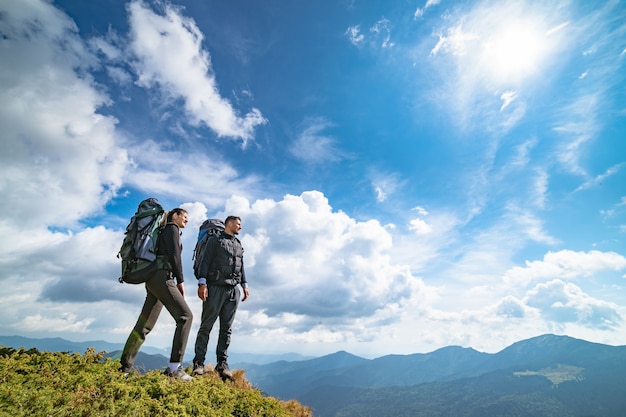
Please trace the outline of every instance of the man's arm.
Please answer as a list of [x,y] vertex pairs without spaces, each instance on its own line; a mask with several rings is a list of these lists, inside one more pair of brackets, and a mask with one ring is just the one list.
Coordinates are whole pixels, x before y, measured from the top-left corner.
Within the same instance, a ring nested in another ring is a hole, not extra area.
[[204,253],[201,260],[198,270],[199,277],[198,280],[198,297],[204,302],[208,296],[207,277],[209,272],[209,268],[213,257],[213,250],[215,243],[218,239],[214,236],[211,236],[208,240],[204,248]]
[[244,265],[243,257],[242,256],[241,273],[241,281],[240,283],[242,287],[244,295],[243,294],[242,301],[244,301],[247,299],[249,295],[249,291],[248,287],[247,282]]

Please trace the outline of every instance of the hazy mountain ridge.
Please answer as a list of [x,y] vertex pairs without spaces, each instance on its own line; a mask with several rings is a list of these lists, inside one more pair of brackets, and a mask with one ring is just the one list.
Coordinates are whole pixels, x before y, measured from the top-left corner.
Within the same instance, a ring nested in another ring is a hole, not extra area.
[[[123,349],[123,344],[119,343],[113,343],[99,340],[95,341],[76,342],[67,340],[62,338],[31,338],[19,336],[0,336],[0,345],[15,348],[25,347],[26,349],[35,348],[41,351],[60,352],[67,352],[84,353],[88,348],[93,348],[98,352],[104,351],[109,352],[119,351]],[[143,353],[154,355],[165,355],[169,353],[165,350],[147,346],[142,347]]]
[[[15,348],[35,348],[41,351],[83,353],[89,348],[93,348],[98,352],[107,351],[109,357],[119,357],[119,353],[123,349],[124,343],[114,343],[98,340],[100,341],[73,342],[62,338],[31,338],[19,336],[0,336],[0,345]],[[281,361],[302,361],[314,358],[291,352],[283,354],[265,354],[230,352],[231,363],[252,364],[266,364]],[[169,358],[169,348],[162,349],[144,345],[141,349],[136,363],[140,369],[150,370],[163,367]],[[193,358],[193,352],[186,351],[185,358]]]

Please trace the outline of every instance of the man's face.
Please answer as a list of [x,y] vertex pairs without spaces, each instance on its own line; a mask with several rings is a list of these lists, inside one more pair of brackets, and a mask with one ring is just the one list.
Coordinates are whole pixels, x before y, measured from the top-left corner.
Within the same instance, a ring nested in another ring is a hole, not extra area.
[[182,213],[177,213],[173,214],[172,219],[173,222],[180,228],[185,228],[186,225],[188,221],[188,217],[186,212],[180,212]]
[[228,222],[225,227],[227,233],[231,234],[232,235],[237,235],[241,229],[241,222],[239,219],[235,219]]

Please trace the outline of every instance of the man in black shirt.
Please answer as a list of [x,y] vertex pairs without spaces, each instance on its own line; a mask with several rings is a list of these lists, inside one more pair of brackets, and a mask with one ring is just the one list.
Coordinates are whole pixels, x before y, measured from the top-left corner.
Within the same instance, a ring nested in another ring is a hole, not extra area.
[[204,371],[204,365],[210,332],[218,316],[220,321],[220,328],[216,352],[217,364],[215,368],[223,379],[233,379],[227,363],[227,350],[229,346],[233,323],[241,295],[238,285],[243,288],[243,297],[240,301],[245,301],[249,295],[243,260],[243,248],[236,236],[241,229],[241,219],[236,216],[228,216],[224,223],[224,232],[213,236],[208,240],[198,268],[198,296],[203,302],[201,321],[195,345],[194,374],[202,375]]

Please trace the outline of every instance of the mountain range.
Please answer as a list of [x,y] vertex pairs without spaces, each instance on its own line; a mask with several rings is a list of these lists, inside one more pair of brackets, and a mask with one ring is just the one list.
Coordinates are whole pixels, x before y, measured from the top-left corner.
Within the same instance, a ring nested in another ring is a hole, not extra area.
[[[113,343],[100,340],[80,342],[71,341],[61,338],[31,338],[19,336],[0,336],[0,346],[29,349],[35,348],[41,351],[84,353],[88,348],[93,348],[98,352],[108,352],[108,356],[119,358],[124,345],[123,343]],[[298,361],[311,359],[311,356],[306,356],[291,352],[280,354],[268,354],[229,352],[232,363],[243,362],[257,364],[265,364],[283,360],[290,361]],[[169,357],[169,348],[159,348],[143,345],[135,363],[141,370],[150,370],[164,367]],[[193,351],[186,351],[185,358],[193,358]]]
[[389,355],[369,360],[343,352],[301,362],[279,362],[263,365],[248,364],[244,366],[247,378],[266,393],[284,399],[293,398],[313,408],[315,415],[321,417],[376,416],[450,416],[503,417],[507,416],[568,417],[626,417],[626,346],[611,346],[589,342],[565,336],[543,335],[516,343],[495,354],[482,353],[473,349],[454,346],[445,347],[427,354]]
[[[373,359],[366,359],[343,351],[317,358],[275,361],[267,363],[231,362],[231,369],[244,369],[248,380],[265,393],[285,400],[295,399],[311,407],[317,417],[383,416],[526,417],[626,417],[626,346],[610,346],[568,337],[547,334],[515,343],[499,352],[491,354],[456,346],[448,346],[426,354],[388,355]],[[16,345],[7,342],[7,337],[0,336],[0,345],[15,347],[35,347],[41,350],[83,351],[88,347],[111,351],[110,357],[119,357],[119,345],[102,342],[83,342],[75,345],[62,339],[25,339],[29,344]],[[163,367],[167,360],[162,354],[144,350],[137,359],[141,369],[149,370]]]

